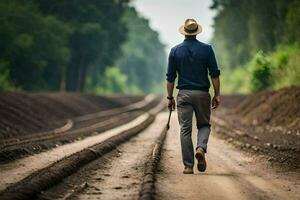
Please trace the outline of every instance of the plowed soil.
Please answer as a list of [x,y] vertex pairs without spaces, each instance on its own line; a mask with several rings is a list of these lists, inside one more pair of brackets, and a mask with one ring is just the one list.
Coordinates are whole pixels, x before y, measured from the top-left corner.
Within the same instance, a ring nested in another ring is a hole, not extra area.
[[[198,173],[195,166],[193,175],[182,174],[183,166],[181,159],[180,129],[175,111],[172,116],[169,130],[162,151],[162,155],[156,176],[156,189],[155,194],[158,199],[213,199],[239,199],[251,200],[256,199],[288,199],[300,199],[300,141],[299,108],[300,88],[291,87],[272,92],[263,92],[247,96],[224,96],[221,107],[212,111],[212,124],[213,130],[209,141],[208,152],[206,156],[208,167],[205,173]],[[160,131],[164,126],[167,120],[167,113],[162,113],[152,125],[136,137],[126,141],[115,150],[81,168],[78,172],[68,177],[54,187],[40,193],[38,199],[132,199],[137,198],[142,179],[144,168],[150,151],[153,147],[154,141]],[[69,99],[63,98],[62,104],[70,105],[69,111],[61,106],[64,111],[59,118],[64,119],[96,109],[106,109],[110,106],[81,108],[86,103],[80,104],[81,100],[73,100],[74,96]],[[46,123],[50,111],[44,114],[37,109],[38,117],[43,118]],[[21,104],[24,104],[14,111],[27,109],[22,99],[14,98]],[[115,107],[119,99],[122,103],[125,98],[116,97],[116,99],[112,98]],[[10,179],[16,178],[16,173],[11,173],[4,176]],[[196,128],[194,123],[193,139],[195,143]],[[34,114],[30,114],[32,120],[39,121]],[[35,163],[39,163],[48,158],[44,156]],[[35,95],[49,95],[49,99],[52,94],[31,94]],[[56,121],[55,117],[48,121]],[[22,111],[24,115],[30,112]],[[100,141],[90,138],[91,141]],[[45,103],[49,108],[51,104]],[[12,105],[10,111],[15,109]],[[37,106],[37,103],[30,106]],[[20,119],[16,117],[10,119]],[[4,105],[2,108],[7,109]],[[10,102],[6,101],[6,105]],[[233,144],[236,148],[229,144]]]
[[81,168],[76,174],[70,176],[54,187],[41,193],[37,199],[43,200],[46,199],[55,199],[59,200],[68,199],[96,199],[115,200],[119,199],[126,200],[138,199],[140,189],[144,171],[150,156],[156,140],[158,138],[164,127],[167,119],[167,113],[159,113],[152,124],[135,137],[122,144],[115,150]]
[[263,125],[282,126],[286,128],[291,129],[295,131],[300,130],[300,88],[294,87],[289,88],[285,88],[277,91],[268,92],[264,92],[248,96],[245,100],[241,102],[235,110],[236,113],[243,117],[243,122],[246,124],[259,125]]
[[144,96],[138,96],[122,95],[120,99],[120,95],[106,96],[99,96],[75,93],[39,93],[17,92],[4,92],[0,94],[0,139],[4,139],[21,135],[32,134],[32,133],[48,131],[62,126],[66,123],[66,119],[78,116],[101,111],[126,105],[142,100]]
[[[240,101],[234,96],[223,97],[224,103],[217,112],[216,110],[213,120],[216,124],[215,128],[218,135],[238,147],[249,152],[259,155],[268,160],[269,164],[290,169],[288,170],[300,169],[300,103],[300,89],[296,87],[291,87],[275,91],[257,93],[246,97],[239,97]],[[234,106],[233,106],[232,102],[236,102]]]

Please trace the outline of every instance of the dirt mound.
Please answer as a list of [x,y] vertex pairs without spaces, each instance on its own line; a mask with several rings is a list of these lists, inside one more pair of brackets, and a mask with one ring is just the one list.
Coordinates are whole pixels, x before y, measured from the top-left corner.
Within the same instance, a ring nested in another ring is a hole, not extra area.
[[[262,92],[247,96],[235,107],[233,105],[222,107],[222,105],[218,111],[213,113],[215,118],[214,117],[215,132],[221,137],[238,147],[257,156],[257,154],[262,155],[270,164],[282,168],[289,170],[299,169],[300,165],[300,159],[299,155],[300,151],[300,88],[294,87],[284,88],[276,91]],[[239,101],[236,96],[226,96],[229,105]]]
[[300,130],[300,88],[294,87],[284,88],[277,91],[263,92],[251,95],[244,99],[238,106],[234,111],[243,117],[243,122],[249,124],[257,125],[268,124],[274,126],[283,126],[290,129],[296,130]]
[[221,105],[219,105],[223,108],[227,108],[225,109],[231,110],[237,107],[237,105],[239,105],[246,97],[246,95],[243,95],[237,94],[235,95],[222,95],[221,98]]
[[47,131],[63,126],[66,121],[64,120],[70,118],[77,116],[88,114],[126,105],[143,99],[143,96],[118,95],[106,96],[99,96],[76,93],[39,93],[17,92],[4,92],[0,94],[0,139],[31,133]]

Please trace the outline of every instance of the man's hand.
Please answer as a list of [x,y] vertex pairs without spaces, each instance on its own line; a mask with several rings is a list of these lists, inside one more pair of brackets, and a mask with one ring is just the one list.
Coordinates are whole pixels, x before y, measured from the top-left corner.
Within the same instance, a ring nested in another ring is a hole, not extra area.
[[168,101],[168,108],[171,112],[171,110],[175,110],[175,105],[176,107],[175,100],[173,99],[169,100]]
[[215,77],[217,78],[212,78],[212,83],[214,88],[215,94],[215,95],[212,100],[211,105],[212,105],[212,109],[216,109],[220,104],[221,99],[220,98],[220,81],[219,77]]
[[212,103],[212,109],[215,109],[220,105],[221,99],[220,100],[220,95],[215,96],[217,95],[215,95],[212,100],[211,105]]

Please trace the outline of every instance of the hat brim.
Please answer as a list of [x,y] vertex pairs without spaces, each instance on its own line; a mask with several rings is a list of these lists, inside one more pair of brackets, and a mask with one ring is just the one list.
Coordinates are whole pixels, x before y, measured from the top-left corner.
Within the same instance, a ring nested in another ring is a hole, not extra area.
[[197,24],[198,26],[198,28],[196,32],[190,33],[186,32],[184,29],[184,25],[180,26],[179,29],[179,33],[181,33],[183,35],[188,35],[189,36],[196,35],[202,32],[202,28],[201,25]]

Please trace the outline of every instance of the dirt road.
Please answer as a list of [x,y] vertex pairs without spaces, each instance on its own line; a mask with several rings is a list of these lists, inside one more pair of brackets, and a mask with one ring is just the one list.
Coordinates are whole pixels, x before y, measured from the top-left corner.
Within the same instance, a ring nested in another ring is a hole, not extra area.
[[[183,166],[181,159],[181,152],[179,136],[179,127],[177,121],[177,116],[174,114],[172,118],[171,128],[167,136],[160,165],[161,170],[158,175],[156,187],[157,189],[158,199],[178,199],[199,200],[204,199],[215,200],[236,199],[240,200],[247,199],[270,199],[274,200],[293,199],[300,199],[300,173],[287,173],[283,171],[275,171],[267,167],[256,159],[239,151],[215,136],[214,133],[211,134],[207,156],[208,168],[205,173],[198,173],[195,166],[194,175],[186,175],[182,174]],[[197,134],[193,133],[194,139]]]
[[67,178],[61,183],[39,195],[38,199],[103,199],[107,200],[110,199],[114,200],[119,199],[138,199],[140,187],[146,162],[147,162],[149,155],[151,155],[155,140],[157,139],[164,128],[167,117],[167,113],[159,113],[152,124],[138,135],[127,142],[119,146],[118,149],[109,153],[103,157],[90,163],[81,169],[75,174]]
[[[179,127],[176,112],[172,113],[171,126],[164,141],[161,159],[155,157],[153,153],[157,146],[156,143],[165,129],[168,113],[164,112],[157,114],[155,121],[153,116],[166,105],[162,103],[157,106],[152,114],[145,113],[129,123],[114,128],[96,135],[90,136],[72,143],[59,146],[51,150],[4,164],[0,164],[0,190],[4,190],[3,195],[17,194],[21,197],[28,192],[28,187],[34,186],[32,194],[27,199],[63,199],[139,199],[145,194],[149,194],[160,200],[178,199],[197,200],[205,199],[214,200],[225,199],[236,200],[252,199],[273,200],[300,200],[300,173],[299,169],[290,170],[281,166],[271,167],[266,158],[256,152],[252,154],[241,150],[222,138],[219,131],[211,133],[207,157],[208,167],[206,173],[199,173],[195,167],[193,175],[186,175],[182,174],[183,166],[181,159],[181,151],[179,133]],[[143,127],[131,137],[126,137],[122,142],[110,143],[115,136],[129,134],[130,132],[125,133],[129,126],[139,126],[148,118],[154,120],[150,126]],[[75,166],[76,170],[70,173],[52,184],[43,180],[51,180],[44,176],[40,179],[38,174],[52,175],[56,166],[60,171],[68,171],[63,167]],[[89,153],[98,157],[78,166],[69,160],[82,158],[80,152],[87,152]],[[224,129],[219,125],[225,114],[218,118],[214,114],[220,114],[221,108],[213,113],[214,118],[213,123],[218,125],[213,129]],[[154,158],[160,165],[149,173],[149,166],[155,166],[147,162]],[[147,181],[155,184],[155,190],[149,186],[151,192],[142,189]],[[110,150],[104,151],[101,145],[111,144]],[[153,179],[144,178],[151,173]],[[223,130],[228,133],[233,132],[228,128]],[[192,133],[195,142],[196,134]],[[22,195],[18,192],[13,191],[23,191]],[[91,148],[97,144],[97,148]]]

